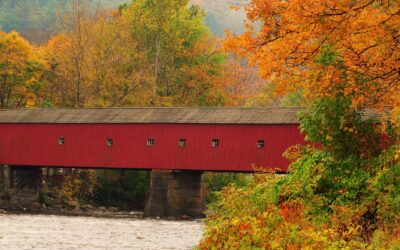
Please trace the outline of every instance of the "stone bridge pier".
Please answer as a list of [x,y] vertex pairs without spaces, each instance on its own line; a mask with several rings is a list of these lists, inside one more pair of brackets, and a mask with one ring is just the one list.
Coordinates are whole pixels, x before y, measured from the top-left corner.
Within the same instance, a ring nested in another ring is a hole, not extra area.
[[42,183],[42,169],[37,167],[24,167],[16,166],[0,165],[0,208],[25,209],[23,208],[34,209],[39,209],[41,206],[39,200],[39,195]]
[[151,179],[150,190],[144,213],[145,217],[163,217],[186,218],[184,217],[198,218],[204,216],[205,203],[204,198],[204,192],[203,171],[171,171],[153,170],[151,174]]

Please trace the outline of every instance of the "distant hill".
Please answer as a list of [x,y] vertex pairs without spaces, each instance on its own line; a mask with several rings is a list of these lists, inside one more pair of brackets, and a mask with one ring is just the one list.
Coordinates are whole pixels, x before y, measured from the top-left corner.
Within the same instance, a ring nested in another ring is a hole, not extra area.
[[248,2],[248,0],[191,0],[192,3],[198,5],[204,9],[207,15],[205,19],[206,25],[210,27],[214,34],[219,36],[223,35],[225,30],[228,29],[236,33],[242,33],[244,30],[244,23],[243,23],[246,18],[243,8],[237,11],[230,9],[230,6],[242,5]]
[[[68,8],[70,0],[0,0],[0,30],[8,32],[12,30],[18,31],[26,38],[32,42],[38,44],[45,42],[49,37],[57,31],[56,25],[57,13],[61,13]],[[222,36],[225,29],[229,29],[237,33],[243,32],[243,22],[246,17],[243,9],[238,11],[234,11],[229,8],[232,5],[239,5],[249,1],[247,0],[189,0],[193,4],[199,5],[206,13],[205,24],[209,26],[214,34],[218,36]],[[129,0],[88,0],[103,8],[116,8],[119,4],[130,2]]]
[[[0,0],[0,30],[7,32],[14,30],[18,31],[23,36],[32,42],[38,44],[46,41],[51,35],[55,33],[57,29],[56,26],[57,13],[62,14],[62,12],[68,9],[70,5],[70,0]],[[86,3],[92,3],[96,6],[101,6],[105,8],[113,8],[122,3],[127,2],[126,0],[86,0]]]

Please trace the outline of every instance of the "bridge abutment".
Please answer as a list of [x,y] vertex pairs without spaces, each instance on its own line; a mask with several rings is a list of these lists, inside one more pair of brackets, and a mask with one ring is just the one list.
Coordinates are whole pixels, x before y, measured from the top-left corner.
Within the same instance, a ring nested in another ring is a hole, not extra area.
[[203,213],[205,208],[204,195],[204,191],[203,172],[199,171],[169,171],[153,170],[151,176],[150,190],[144,213],[146,217],[168,217],[183,218],[187,216],[194,218],[203,217]]
[[41,168],[33,167],[20,167],[4,165],[0,165],[0,207],[10,209],[39,209],[41,206],[39,200],[39,195],[41,186],[41,182],[42,172]]
[[10,189],[11,188],[10,183],[10,167],[7,165],[0,165],[0,207],[7,207],[10,201],[11,196]]

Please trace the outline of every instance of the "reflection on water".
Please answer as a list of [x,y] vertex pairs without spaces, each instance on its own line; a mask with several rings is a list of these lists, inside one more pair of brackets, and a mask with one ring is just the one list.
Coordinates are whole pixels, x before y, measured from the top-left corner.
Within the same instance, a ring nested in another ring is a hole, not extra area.
[[74,217],[47,215],[20,215],[0,214],[0,249],[109,249],[190,249],[198,243],[202,235],[203,225],[202,221],[172,221],[141,219],[118,219],[83,217]]

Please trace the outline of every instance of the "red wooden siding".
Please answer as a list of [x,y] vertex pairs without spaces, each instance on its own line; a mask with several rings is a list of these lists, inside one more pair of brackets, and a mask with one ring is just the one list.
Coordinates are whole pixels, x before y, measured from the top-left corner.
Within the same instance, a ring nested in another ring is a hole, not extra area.
[[[252,165],[287,170],[288,161],[282,157],[283,152],[291,145],[303,143],[304,137],[300,132],[297,124],[283,125],[261,125],[169,124],[10,124],[0,124],[0,164],[38,166],[114,168],[163,169],[189,170],[230,171],[252,171]],[[152,147],[147,147],[147,138],[154,138],[156,144]],[[261,149],[257,148],[257,140],[265,140],[265,147]],[[219,146],[214,148],[210,145],[213,138],[219,139]],[[186,147],[179,147],[178,143],[180,138],[186,139]],[[65,137],[65,145],[58,145],[58,137]],[[109,138],[113,139],[113,144],[110,148],[105,142]]]

